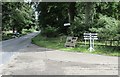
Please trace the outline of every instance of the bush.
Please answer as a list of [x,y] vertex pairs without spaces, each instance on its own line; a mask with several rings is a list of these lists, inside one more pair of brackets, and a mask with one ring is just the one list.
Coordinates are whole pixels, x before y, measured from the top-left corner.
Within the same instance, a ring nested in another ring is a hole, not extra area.
[[2,40],[6,40],[14,38],[11,36],[15,35],[13,33],[9,33],[7,34],[2,34]]
[[81,21],[80,19],[76,17],[75,20],[70,27],[71,32],[70,32],[72,36],[82,37],[83,33],[86,31],[88,31],[82,19]]
[[[102,15],[99,17],[98,23],[96,24],[97,27],[94,27],[90,29],[90,31],[99,33],[99,38],[104,39],[104,40],[117,40],[118,38],[117,36],[119,35],[119,30],[120,28],[119,28],[120,27],[119,24],[120,21],[116,20],[115,18],[112,18],[112,17],[107,17],[107,16],[104,16]],[[117,38],[116,38],[117,37]]]
[[58,36],[57,28],[49,26],[47,27],[46,28],[41,30],[41,35],[48,37],[54,37]]

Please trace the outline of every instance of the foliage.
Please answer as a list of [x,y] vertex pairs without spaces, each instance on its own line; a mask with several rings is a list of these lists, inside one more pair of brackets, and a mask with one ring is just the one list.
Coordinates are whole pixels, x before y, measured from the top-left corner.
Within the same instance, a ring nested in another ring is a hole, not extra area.
[[64,33],[67,31],[64,31],[64,23],[67,22],[68,22],[68,14],[67,10],[68,4],[66,3],[53,3],[55,2],[51,3],[52,2],[48,3],[50,2],[46,3],[48,2],[42,2],[44,3],[39,3],[37,9],[37,10],[40,14],[39,15],[39,22],[40,28],[44,29],[49,25],[51,27],[53,27],[57,29],[59,33]]
[[58,33],[56,28],[49,26],[47,27],[43,30],[41,32],[42,35],[48,37],[54,37],[58,36]]
[[76,17],[74,22],[73,23],[72,27],[71,25],[70,28],[72,37],[73,36],[82,37],[83,33],[86,31],[86,27],[85,26],[84,21],[81,20],[77,17]]
[[14,35],[10,34],[2,34],[2,40],[6,40],[14,38],[12,36]]
[[120,3],[118,2],[104,2],[102,3],[96,3],[96,7],[95,7],[97,15],[101,14],[106,15],[109,17],[112,17],[118,20],[120,20]]
[[94,32],[98,32],[99,36],[99,38],[107,40],[120,40],[119,37],[120,39],[119,34],[120,36],[119,32],[120,28],[119,22],[120,24],[120,21],[118,21],[114,18],[101,15],[100,16],[99,18],[101,19],[99,19],[97,24],[95,25],[98,27],[94,27],[91,29],[90,30]]
[[29,26],[30,27],[32,23],[35,23],[33,22],[32,22],[33,14],[34,14],[30,4],[29,3],[17,2],[12,2],[14,3],[8,2],[2,2],[2,9],[3,7],[2,14],[3,14],[2,19],[2,23],[3,21],[2,26],[3,24],[2,30],[4,31],[8,30],[6,31],[11,30],[13,30],[13,34],[14,33],[16,29],[17,31],[17,32],[21,33],[22,29],[26,27],[27,26]]

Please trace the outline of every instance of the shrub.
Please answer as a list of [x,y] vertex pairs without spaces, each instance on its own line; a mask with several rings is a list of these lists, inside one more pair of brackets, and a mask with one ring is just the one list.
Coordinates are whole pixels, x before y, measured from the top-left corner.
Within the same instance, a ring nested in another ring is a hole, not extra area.
[[84,20],[80,20],[80,19],[76,17],[75,20],[70,27],[70,31],[72,32],[70,32],[72,36],[82,37],[83,34],[86,30],[87,32],[87,29],[84,22],[82,21]]
[[94,27],[90,29],[92,32],[97,32],[98,34],[99,39],[104,40],[110,40],[110,45],[114,44],[113,43],[113,40],[118,40],[118,44],[119,46],[120,34],[120,21],[119,21],[114,18],[101,15],[99,18],[97,25],[96,23],[97,27],[98,28]]
[[41,33],[43,36],[50,37],[54,37],[58,36],[57,28],[49,26],[44,29],[42,29]]

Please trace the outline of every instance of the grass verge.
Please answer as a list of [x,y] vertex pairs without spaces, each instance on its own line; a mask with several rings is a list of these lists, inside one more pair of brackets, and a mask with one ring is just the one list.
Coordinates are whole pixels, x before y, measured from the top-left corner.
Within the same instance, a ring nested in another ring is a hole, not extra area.
[[66,40],[66,36],[59,37],[53,38],[49,38],[42,36],[40,34],[38,35],[32,39],[32,43],[37,45],[41,47],[44,47],[54,49],[66,51],[75,52],[89,53],[96,54],[104,55],[113,56],[120,56],[120,47],[110,46],[99,45],[95,45],[95,51],[91,52],[89,52],[88,47],[89,49],[89,45],[87,45],[85,46],[83,42],[76,44],[78,45],[74,48],[65,48],[64,45]]
[[[2,34],[1,37],[0,41],[11,39],[16,37],[12,37],[15,35],[14,34],[8,31],[5,32],[7,33]],[[23,29],[22,34],[19,35],[19,37],[26,35],[26,34],[34,32],[34,30],[33,29],[27,30],[28,29]]]

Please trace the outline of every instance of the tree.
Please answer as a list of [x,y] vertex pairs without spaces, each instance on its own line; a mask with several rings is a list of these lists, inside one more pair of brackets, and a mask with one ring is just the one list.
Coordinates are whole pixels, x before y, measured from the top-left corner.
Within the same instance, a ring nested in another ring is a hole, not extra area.
[[89,31],[89,27],[90,29],[93,23],[94,13],[94,8],[93,10],[94,6],[94,3],[90,2],[86,2],[85,5],[85,25],[88,29]]
[[96,13],[99,14],[107,15],[108,17],[112,17],[118,20],[120,20],[120,3],[118,2],[105,2],[107,3],[103,2],[105,3],[96,3],[96,7],[95,7],[96,9]]
[[65,33],[64,27],[64,23],[69,21],[68,18],[68,8],[67,10],[68,4],[66,3],[54,3],[56,2],[50,3],[43,2],[38,4],[37,10],[40,14],[39,15],[39,20],[40,26],[43,32],[44,31],[49,28],[46,27],[56,28],[57,30],[58,31],[54,33],[60,34],[61,33]]
[[[53,3],[47,2],[41,2],[43,3],[38,3],[37,11],[39,12],[39,24],[42,30],[43,31],[48,30],[46,29],[53,28],[51,29],[51,31],[56,31],[53,33],[57,33],[59,34],[63,33],[63,34],[67,33],[67,31],[70,30],[69,33],[73,35],[82,37],[82,34],[85,32],[91,32],[90,28],[99,28],[99,26],[101,27],[105,26],[102,24],[98,26],[97,24],[101,21],[99,21],[101,15],[105,16],[105,15],[107,16],[106,18],[109,20],[109,18],[107,18],[107,17],[111,17],[116,18],[114,19],[119,20],[120,14],[119,7],[120,3],[110,2],[112,3],[106,2],[102,3],[88,2],[74,3],[76,2],[64,3],[59,3],[51,2]],[[65,29],[64,25],[63,24],[67,22],[70,22],[71,24],[71,26],[67,29]],[[55,29],[56,30],[52,30],[53,29]],[[66,31],[64,30],[68,30]]]
[[2,3],[3,13],[2,19],[3,23],[3,30],[13,30],[13,34],[14,33],[16,29],[19,33],[22,33],[22,29],[26,27],[28,25],[32,24],[32,17],[33,11],[30,4],[28,3],[18,2],[10,3],[12,2],[3,3],[5,2]]
[[76,2],[71,2],[70,1],[68,10],[69,16],[69,21],[70,23],[74,22],[74,18],[76,13],[76,6],[75,8]]
[[[99,16],[100,20],[99,18],[97,25],[100,27],[95,27],[94,29],[94,27],[90,29],[92,32],[97,32],[99,35],[99,39],[102,40],[110,40],[110,45],[112,45],[113,40],[119,40],[120,40],[120,35],[119,31],[120,27],[120,21],[119,21],[114,18],[101,15]],[[118,41],[118,42],[119,42],[120,41]]]
[[47,10],[47,3],[45,2],[41,2],[43,3],[39,3],[37,9],[38,13],[40,13],[38,19],[39,17],[39,24],[43,27],[41,28],[45,28],[47,26],[46,22]]

